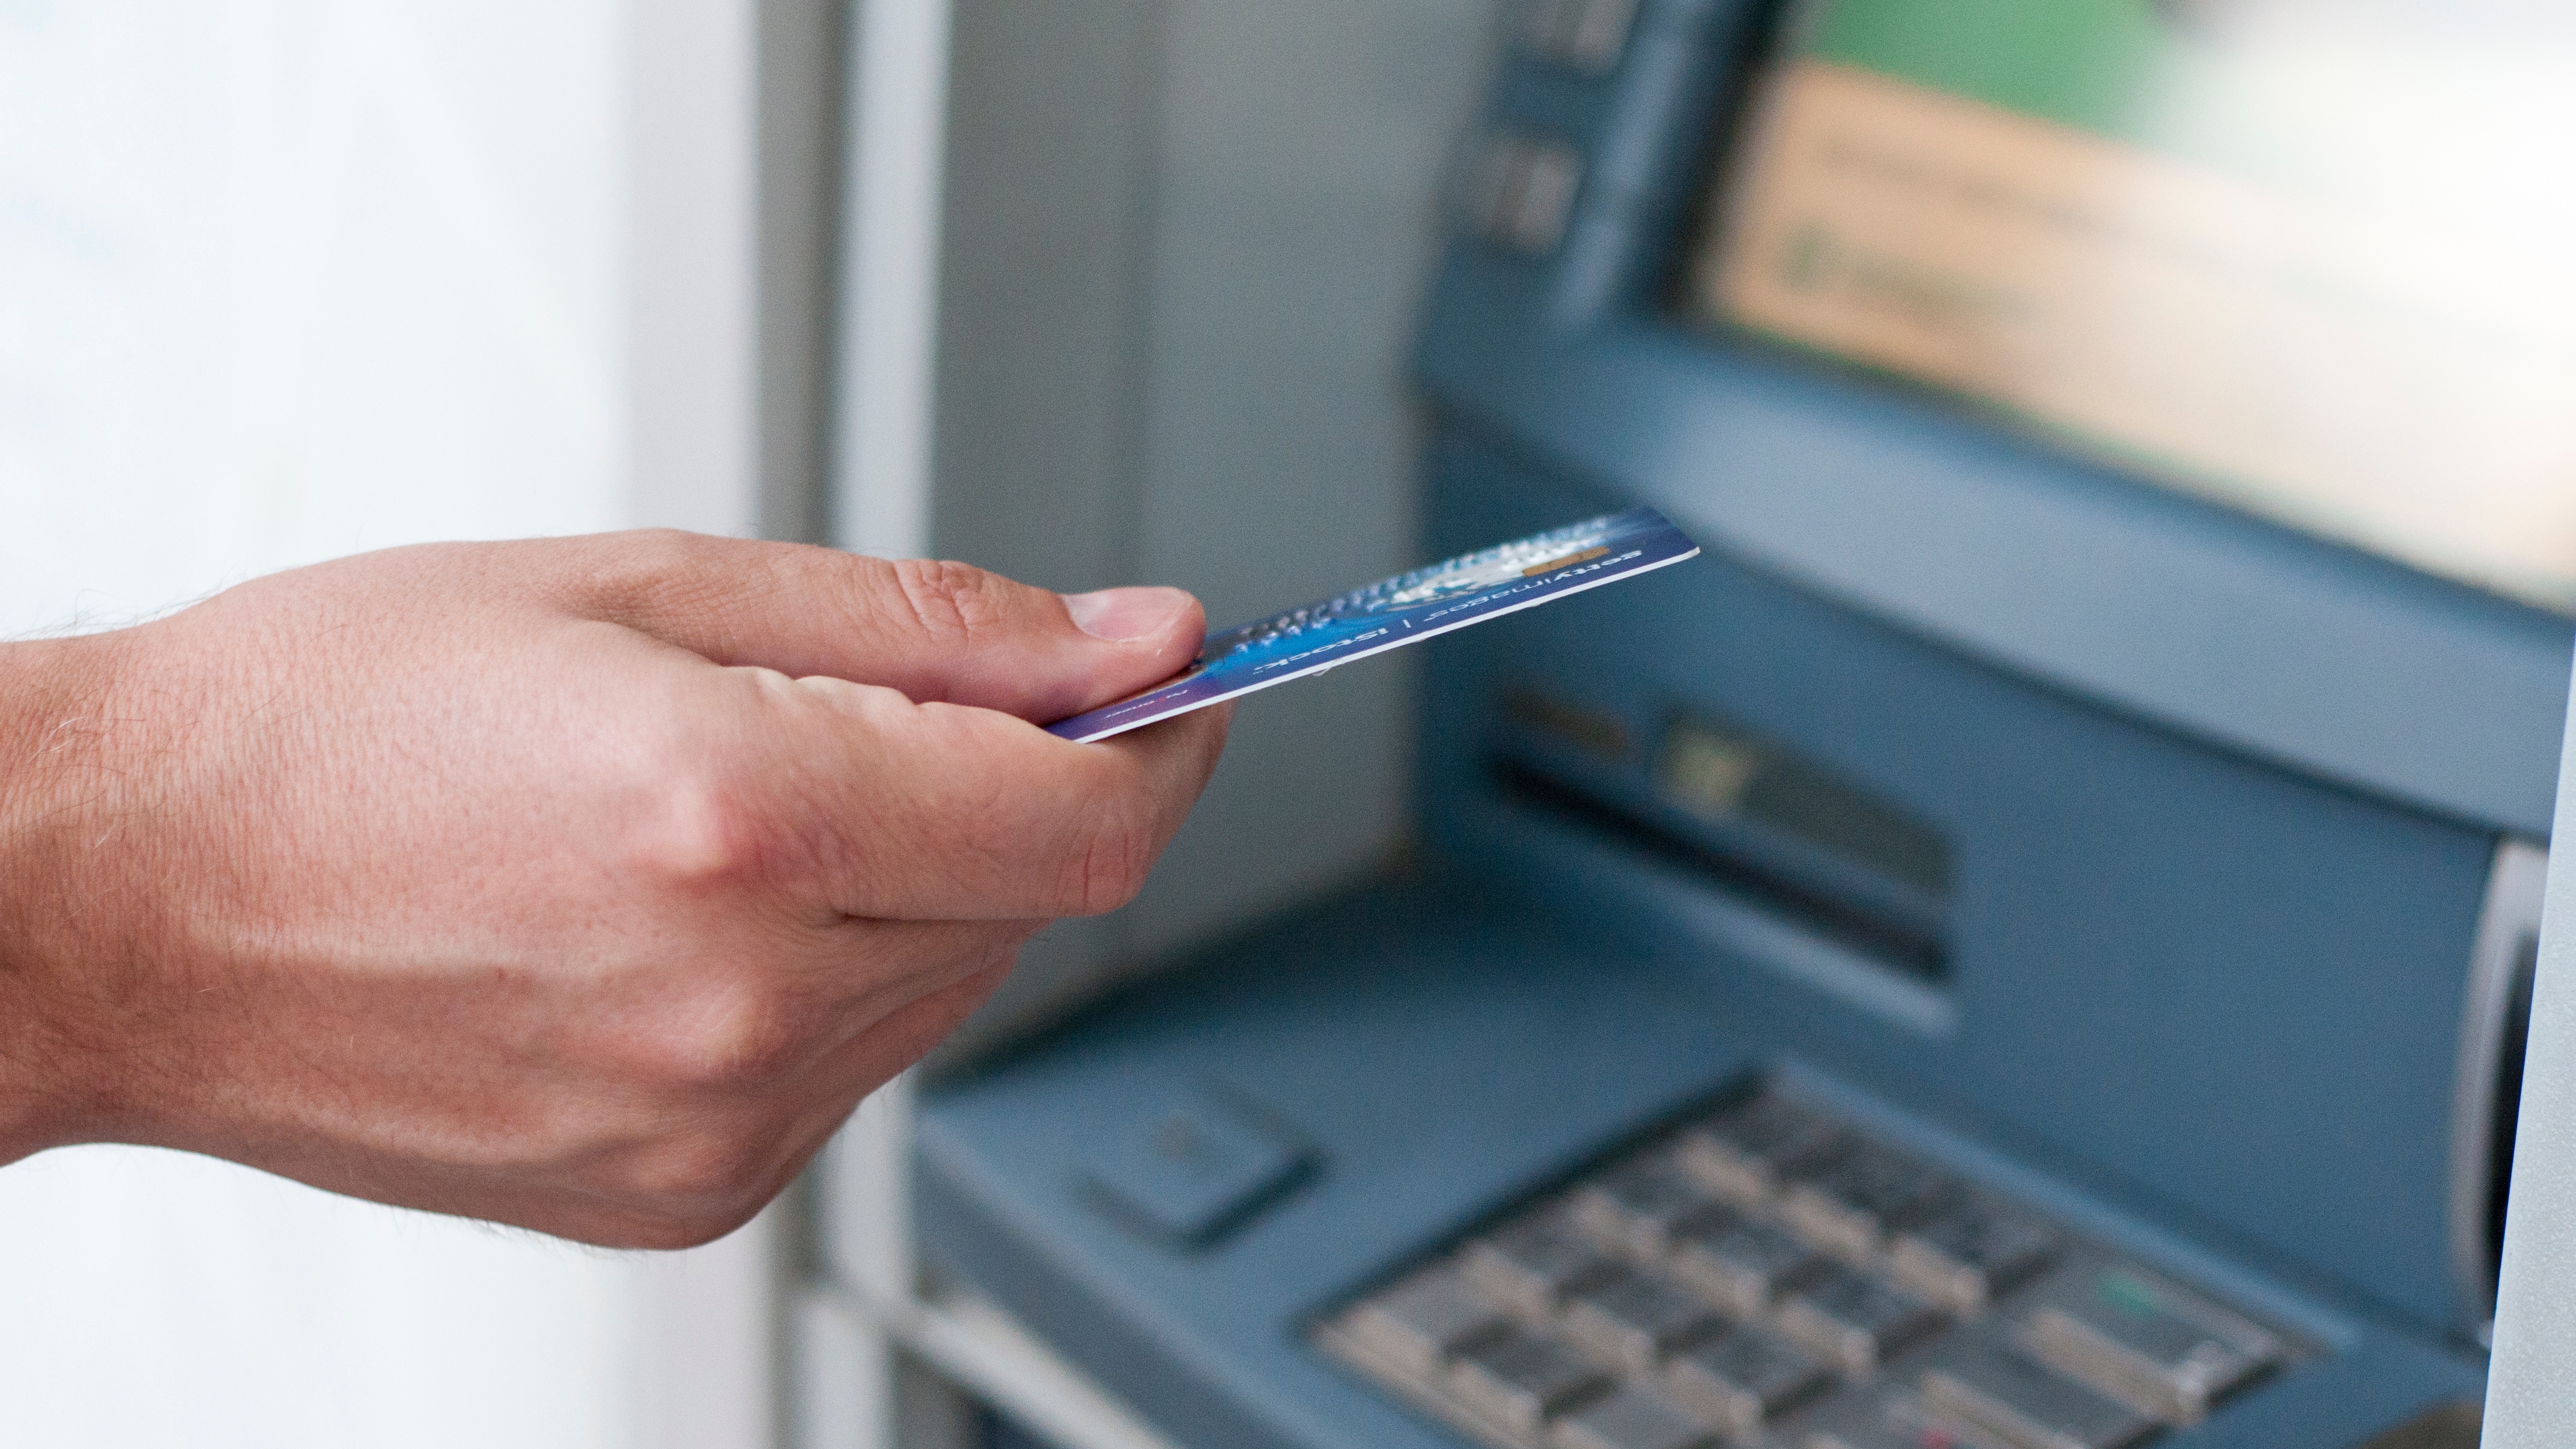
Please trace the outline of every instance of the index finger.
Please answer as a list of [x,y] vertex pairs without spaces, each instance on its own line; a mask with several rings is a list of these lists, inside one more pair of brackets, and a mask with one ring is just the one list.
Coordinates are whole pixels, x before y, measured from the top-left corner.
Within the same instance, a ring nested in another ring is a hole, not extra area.
[[964,706],[912,703],[894,692],[825,678],[782,684],[793,696],[779,700],[788,728],[776,735],[780,822],[819,899],[847,917],[998,920],[1097,914],[1131,899],[1203,788],[1221,751],[1231,711],[1217,707],[1091,745],[1070,744],[1007,714]]

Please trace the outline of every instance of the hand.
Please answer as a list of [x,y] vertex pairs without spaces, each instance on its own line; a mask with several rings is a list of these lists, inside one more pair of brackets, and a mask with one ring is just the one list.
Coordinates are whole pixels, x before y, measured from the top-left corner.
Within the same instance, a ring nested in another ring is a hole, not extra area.
[[1032,725],[1108,702],[1178,672],[1202,640],[1202,611],[1179,590],[1135,589],[1065,599],[957,564],[879,562],[818,549],[664,534],[391,550],[261,579],[146,626],[81,638],[0,646],[0,1162],[73,1141],[126,1141],[208,1152],[346,1193],[621,1246],[687,1246],[730,1232],[784,1186],[865,1094],[925,1052],[998,984],[1021,944],[1050,917],[1110,910],[1132,896],[1213,770],[1227,724],[1218,708],[1092,745],[1065,744]]

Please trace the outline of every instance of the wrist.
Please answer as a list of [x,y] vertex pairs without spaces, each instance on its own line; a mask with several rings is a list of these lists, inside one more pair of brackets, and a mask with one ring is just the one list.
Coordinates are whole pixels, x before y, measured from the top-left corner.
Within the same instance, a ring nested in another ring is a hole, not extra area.
[[72,1008],[91,965],[76,942],[100,903],[86,898],[105,795],[115,782],[106,755],[109,732],[105,706],[120,644],[113,634],[0,644],[0,1163],[86,1137],[100,1075],[95,1043],[84,1047]]

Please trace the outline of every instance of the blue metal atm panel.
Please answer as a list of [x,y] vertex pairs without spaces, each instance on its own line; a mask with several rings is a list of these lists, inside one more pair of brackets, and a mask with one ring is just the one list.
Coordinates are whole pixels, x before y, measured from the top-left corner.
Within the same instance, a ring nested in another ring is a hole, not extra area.
[[1446,414],[1631,500],[1651,502],[1713,544],[1973,655],[1996,660],[2228,746],[2381,794],[2539,838],[2548,835],[2572,646],[2570,621],[2173,494],[1920,394],[1753,338],[1685,325],[1668,292],[1700,222],[1695,206],[1776,6],[1751,0],[1645,0],[1620,69],[1594,81],[1522,57],[1507,63],[1489,98],[1487,130],[1564,141],[1586,160],[1562,244],[1540,258],[1467,243],[1451,248],[1423,334],[1419,367],[1428,394]]
[[[1031,1049],[924,1094],[916,1219],[935,1260],[1001,1302],[1181,1444],[1254,1449],[1457,1449],[1466,1442],[1331,1363],[1305,1337],[1316,1316],[1401,1261],[1692,1101],[1757,1068],[1831,1085],[1833,1073],[1733,1027],[1690,964],[1661,961],[1456,876],[1372,887],[1214,949],[1173,977],[1115,999]],[[2131,1206],[2073,1188],[1936,1115],[1881,1116],[1881,1125],[2175,1271],[2224,1290],[2311,1337],[2327,1355],[2240,1396],[2207,1423],[2157,1440],[2181,1449],[2344,1449],[2428,1403],[2476,1397],[2483,1379],[2477,1362],[2404,1331],[2375,1308],[2297,1274],[2247,1267],[2272,1256],[2175,1232]],[[1099,1204],[1085,1186],[1103,1145],[1157,1103],[1209,1094],[1250,1105],[1311,1143],[1317,1170],[1230,1235],[1195,1249],[1159,1241]]]
[[[1425,797],[1432,838],[1445,857],[1527,885],[1529,900],[1648,942],[1663,959],[1692,964],[1729,1025],[1900,1089],[1907,1100],[1954,1103],[2019,1130],[2075,1170],[2135,1185],[2371,1293],[2438,1333],[2454,1322],[2443,1193],[2463,972],[2495,841],[2492,834],[2337,789],[2081,704],[1825,603],[1725,558],[1709,555],[1579,607],[1535,612],[1525,626],[1468,633],[1434,655],[1426,687]],[[1645,795],[1658,733],[1676,719],[1710,715],[1780,742],[1914,811],[1948,837],[1957,873],[1946,922],[1947,982],[1916,987],[1861,961],[1843,978],[1736,945],[1705,924],[1715,886],[1493,779],[1493,760],[1516,751],[1495,702],[1524,687],[1617,721],[1634,743],[1625,766],[1547,762],[1588,798],[1621,803]],[[1486,447],[1452,438],[1434,453],[1436,548],[1600,506],[1594,491],[1544,478]]]
[[[2441,1185],[2459,979],[2492,835],[2267,766],[2043,688],[1716,556],[1433,648],[1422,795],[1442,872],[1332,903],[1229,946],[924,1099],[919,1224],[936,1256],[1029,1321],[1186,1444],[1427,1446],[1460,1442],[1325,1360],[1305,1337],[1318,1316],[1407,1259],[1752,1071],[1823,1081],[1937,1153],[2310,1335],[2323,1355],[2160,1443],[2343,1448],[2431,1403],[2477,1396],[2480,1357],[2447,1337]],[[1597,802],[1626,803],[1665,720],[1714,716],[1782,740],[1938,825],[1955,853],[1940,980],[1871,986],[1707,924],[1715,886],[1595,818],[1510,787],[1497,762],[1536,759]],[[1210,1098],[1242,1104],[1311,1147],[1313,1171],[1235,1230],[1198,1245],[1160,1240],[1102,1202],[1093,1184],[1112,1143],[1166,1103]],[[1435,528],[1478,539],[1598,505],[1600,494],[1454,434],[1432,456]],[[1532,685],[1625,728],[1630,766],[1548,758],[1495,705]]]
[[[2484,1363],[2465,1331],[2444,1200],[2465,964],[2499,837],[2546,834],[2571,640],[2568,622],[2152,488],[1919,396],[1669,318],[1662,292],[1766,11],[1740,0],[1645,0],[1621,63],[1597,77],[1515,56],[1495,83],[1486,126],[1573,146],[1585,168],[1562,244],[1536,260],[1460,241],[1431,300],[1419,368],[1433,416],[1425,553],[1437,556],[1637,500],[1657,504],[1711,545],[1699,562],[1429,646],[1419,788],[1427,870],[1269,926],[923,1097],[919,1224],[930,1249],[1189,1444],[1330,1446],[1459,1444],[1310,1346],[1317,1317],[1508,1205],[1754,1074],[1807,1084],[1889,1137],[2303,1334],[2314,1356],[2157,1444],[2348,1447],[2430,1401],[2478,1395]],[[1254,1175],[1186,1198],[1223,1208],[1183,1233],[1115,1202],[1118,1144],[1173,1102],[1241,1122]],[[1820,824],[1809,836],[1685,807],[1683,748],[1787,763]],[[1864,866],[1819,845],[1858,822],[1909,844]]]

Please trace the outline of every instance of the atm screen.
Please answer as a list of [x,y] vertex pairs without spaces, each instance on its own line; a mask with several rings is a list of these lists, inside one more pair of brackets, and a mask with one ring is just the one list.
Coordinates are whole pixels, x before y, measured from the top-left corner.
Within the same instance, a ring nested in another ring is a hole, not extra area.
[[1796,6],[1719,183],[1686,283],[1700,319],[1764,334],[1981,405],[2167,484],[2542,607],[2576,613],[2576,31],[2558,5],[2318,0],[1814,0]]

